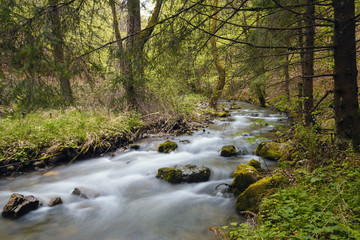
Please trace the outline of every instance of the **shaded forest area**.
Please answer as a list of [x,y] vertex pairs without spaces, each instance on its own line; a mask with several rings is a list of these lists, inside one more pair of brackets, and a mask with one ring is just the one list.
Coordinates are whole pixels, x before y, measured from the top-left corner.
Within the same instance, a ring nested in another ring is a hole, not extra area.
[[[0,11],[1,24],[0,33],[0,160],[7,163],[49,159],[71,149],[75,158],[91,148],[109,149],[109,145],[120,142],[127,135],[135,136],[144,127],[164,129],[166,124],[183,123],[190,119],[201,120],[204,113],[223,111],[216,105],[219,98],[247,101],[286,112],[293,120],[294,126],[280,137],[279,141],[295,142],[296,148],[281,165],[292,183],[265,201],[258,218],[259,226],[255,232],[251,226],[243,226],[230,231],[231,238],[279,239],[307,237],[326,240],[332,236],[349,239],[359,238],[359,195],[359,164],[360,126],[358,80],[358,72],[360,53],[360,0],[212,0],[166,0],[145,1],[135,0],[122,1],[114,0],[57,0],[15,1],[1,0]],[[296,161],[306,160],[307,172],[294,172]],[[313,209],[306,212],[301,204],[292,205],[291,199],[300,199]],[[333,199],[328,193],[340,188],[340,193]],[[323,202],[326,208],[316,207],[314,202]],[[14,166],[5,165],[8,171],[15,170]],[[293,220],[302,215],[304,222]],[[346,181],[349,185],[345,187],[338,179]],[[284,223],[284,218],[291,223],[290,227]]]

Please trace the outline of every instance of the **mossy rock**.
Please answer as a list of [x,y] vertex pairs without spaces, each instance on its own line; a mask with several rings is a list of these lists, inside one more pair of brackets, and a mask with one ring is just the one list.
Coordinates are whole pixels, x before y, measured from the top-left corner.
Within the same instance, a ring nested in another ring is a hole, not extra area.
[[181,183],[182,176],[182,172],[180,169],[168,168],[161,168],[159,169],[158,170],[158,174],[157,172],[156,178],[159,178],[165,181],[172,183]]
[[261,168],[261,163],[258,161],[254,159],[251,159],[248,163],[247,165],[254,167],[256,170],[260,170]]
[[237,167],[235,172],[234,173],[234,177],[233,181],[231,185],[232,191],[235,196],[237,196],[244,191],[252,184],[261,179],[261,175],[259,173],[254,167],[244,164],[240,163]]
[[222,118],[228,117],[231,116],[229,112],[224,112],[226,111],[222,112],[219,112],[217,115]]
[[224,146],[222,147],[220,155],[224,157],[227,157],[236,156],[237,154],[236,150],[234,145],[226,145],[228,146]]
[[185,167],[181,168],[173,167],[175,168],[162,168],[158,169],[158,173],[157,173],[156,177],[168,182],[173,183],[183,183],[181,182],[191,183],[204,182],[209,180],[210,176],[210,169],[206,167],[198,167],[195,165],[186,165]]
[[293,149],[290,145],[291,144],[286,143],[266,142],[261,142],[257,147],[255,151],[255,154],[264,158],[277,161],[278,160],[282,157],[287,154]]
[[250,211],[255,213],[259,211],[259,206],[263,197],[267,196],[275,191],[278,186],[286,181],[285,177],[281,175],[275,175],[270,177],[264,178],[256,182],[251,185],[243,192],[237,197],[236,204],[236,208],[238,212],[245,211]]
[[168,153],[172,152],[173,151],[178,147],[177,143],[168,140],[168,141],[165,142],[161,144],[159,144],[158,149],[159,152]]
[[136,144],[130,144],[129,147],[131,150],[139,150],[140,149],[140,145]]
[[210,169],[206,167],[198,167],[194,165],[188,165],[183,168],[182,171],[182,177],[181,182],[192,183],[204,182],[209,180],[210,176]]

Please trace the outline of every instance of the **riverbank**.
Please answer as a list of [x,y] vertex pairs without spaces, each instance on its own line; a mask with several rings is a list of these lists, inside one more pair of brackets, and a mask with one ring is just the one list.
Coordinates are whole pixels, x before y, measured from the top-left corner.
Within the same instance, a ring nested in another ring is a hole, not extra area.
[[54,166],[110,153],[131,143],[142,138],[158,135],[183,134],[189,131],[195,130],[205,122],[200,123],[200,118],[196,119],[189,117],[177,116],[167,119],[160,118],[148,120],[136,113],[126,113],[118,114],[108,111],[104,112],[94,111],[85,111],[72,108],[64,110],[56,110],[38,111],[24,115],[14,115],[0,119],[0,142],[2,143],[0,147],[0,176],[5,177],[21,175],[25,172],[48,169]]
[[296,148],[291,155],[286,156],[280,164],[280,171],[288,180],[288,184],[283,186],[273,193],[262,200],[259,206],[259,212],[253,215],[254,224],[242,223],[243,224],[234,223],[229,226],[223,226],[230,240],[241,239],[360,239],[360,223],[359,219],[360,213],[360,199],[359,195],[360,189],[360,157],[358,153],[354,153],[351,149],[339,150],[334,144],[330,135],[325,135],[309,128],[298,125],[290,130],[287,136]]

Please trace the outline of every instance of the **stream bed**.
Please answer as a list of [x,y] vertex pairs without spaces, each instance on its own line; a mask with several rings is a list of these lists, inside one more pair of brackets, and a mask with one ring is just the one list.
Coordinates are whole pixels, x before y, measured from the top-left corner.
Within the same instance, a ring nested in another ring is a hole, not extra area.
[[[221,183],[231,184],[232,180],[231,175],[239,163],[246,163],[252,159],[260,160],[263,168],[273,168],[275,163],[271,161],[265,161],[253,155],[257,144],[253,136],[272,138],[272,131],[277,125],[286,123],[286,115],[241,102],[232,102],[231,116],[214,120],[214,124],[191,135],[176,137],[169,137],[169,139],[178,143],[178,149],[169,154],[160,153],[156,151],[158,145],[167,139],[145,139],[139,142],[140,149],[122,152],[119,150],[114,157],[102,157],[57,167],[47,174],[43,175],[39,172],[30,173],[11,180],[0,180],[0,207],[4,206],[13,192],[25,195],[33,195],[43,202],[44,206],[16,220],[10,220],[0,217],[0,239],[15,240],[60,240],[64,239],[91,240],[185,240],[215,239],[214,234],[207,229],[211,225],[219,226],[240,220],[235,210],[235,199],[232,194],[226,193],[222,187],[216,188]],[[188,164],[208,167],[211,171],[210,182],[170,184],[155,177],[159,168],[181,166]],[[101,195],[94,199],[83,199],[70,193],[77,187],[82,187],[97,191]],[[220,156],[221,146],[233,144],[243,155],[227,158]],[[49,200],[56,195],[63,199],[64,204],[53,207],[46,207]],[[230,103],[222,103],[226,107],[230,108]],[[257,123],[262,126],[254,127]]]

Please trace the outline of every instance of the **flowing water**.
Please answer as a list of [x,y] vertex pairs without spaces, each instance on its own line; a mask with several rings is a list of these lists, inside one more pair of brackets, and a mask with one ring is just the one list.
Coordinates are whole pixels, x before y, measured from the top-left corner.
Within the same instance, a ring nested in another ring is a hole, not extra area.
[[[286,122],[286,116],[267,109],[259,108],[245,103],[237,102],[236,106],[242,109],[231,110],[231,117],[215,120],[215,124],[196,132],[191,136],[184,136],[169,138],[179,144],[178,150],[169,154],[158,153],[155,148],[166,139],[147,139],[140,142],[141,148],[137,151],[118,152],[115,157],[102,157],[55,168],[52,173],[45,176],[38,172],[18,177],[12,180],[0,180],[0,207],[4,206],[12,193],[16,192],[25,195],[33,195],[43,201],[44,206],[16,220],[0,219],[0,239],[43,240],[51,239],[102,240],[183,240],[216,239],[207,227],[213,225],[219,226],[239,220],[234,207],[235,201],[233,196],[220,187],[216,190],[216,186],[222,183],[231,184],[231,175],[239,163],[247,163],[250,159],[260,159],[253,155],[257,144],[248,139],[250,135],[271,137],[270,131],[278,124]],[[211,169],[210,181],[201,183],[170,184],[156,178],[157,168],[188,164],[207,167]],[[100,196],[94,199],[83,199],[70,194],[75,187],[84,187],[99,192]],[[221,146],[234,144],[244,155],[228,158],[219,156]],[[46,204],[53,196],[61,196],[65,204],[49,208]],[[263,120],[271,124],[261,127],[250,127]],[[261,160],[262,166],[272,168],[274,163]]]

